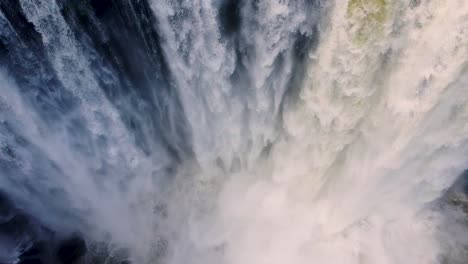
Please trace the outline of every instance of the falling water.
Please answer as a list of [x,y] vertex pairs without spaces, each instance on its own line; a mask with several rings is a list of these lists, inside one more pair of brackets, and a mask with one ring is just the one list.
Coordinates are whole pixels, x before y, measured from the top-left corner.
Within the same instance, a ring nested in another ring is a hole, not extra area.
[[45,263],[62,263],[60,249],[70,236],[85,241],[83,263],[223,263],[230,264],[331,263],[336,264],[465,263],[468,258],[464,208],[468,146],[468,4],[463,1],[423,0],[176,0],[0,0],[0,264],[21,263],[36,258]]

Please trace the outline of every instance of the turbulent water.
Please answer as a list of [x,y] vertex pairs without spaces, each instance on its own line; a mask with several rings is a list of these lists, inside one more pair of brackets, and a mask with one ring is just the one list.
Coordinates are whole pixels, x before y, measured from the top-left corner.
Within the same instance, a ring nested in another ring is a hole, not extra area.
[[468,135],[468,2],[459,0],[11,0],[0,0],[0,263],[68,263],[81,257],[81,263],[241,264],[328,263],[332,264],[467,263],[468,255],[467,203]]

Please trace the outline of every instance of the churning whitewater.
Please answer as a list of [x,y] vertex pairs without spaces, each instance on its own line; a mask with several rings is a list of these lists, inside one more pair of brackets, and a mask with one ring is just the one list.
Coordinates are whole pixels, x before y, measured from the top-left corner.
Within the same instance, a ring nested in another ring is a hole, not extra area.
[[108,263],[215,264],[462,264],[468,261],[468,155],[468,1],[461,0],[43,0],[0,0],[0,264]]

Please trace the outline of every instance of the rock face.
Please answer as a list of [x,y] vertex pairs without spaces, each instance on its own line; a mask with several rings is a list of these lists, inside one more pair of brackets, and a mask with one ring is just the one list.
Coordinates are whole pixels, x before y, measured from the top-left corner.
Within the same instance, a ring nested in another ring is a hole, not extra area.
[[30,242],[36,240],[42,230],[41,229],[32,218],[15,207],[13,203],[2,193],[0,193],[0,239],[2,242],[2,249],[0,249],[0,263],[13,263],[18,256],[19,251],[23,251],[24,259],[20,255],[21,262],[22,264],[29,263],[42,263],[34,260],[34,256],[41,254],[41,249],[33,244],[32,246]]
[[448,189],[445,195],[445,198],[448,203],[457,207],[461,209],[467,214],[468,214],[468,170],[465,170],[459,177],[453,185],[453,186]]
[[[2,242],[2,248],[6,245],[12,245],[8,249],[4,248],[0,251],[0,263],[3,264],[17,263],[22,264],[71,264],[76,263],[85,256],[88,250],[86,242],[84,238],[77,234],[67,236],[51,230],[42,225],[38,220],[19,209],[15,205],[5,194],[0,193],[0,239]],[[64,240],[58,237],[66,237]]]
[[42,258],[44,258],[44,254],[45,256],[47,251],[47,246],[45,242],[39,242],[35,243],[28,249],[21,254],[19,264],[40,264],[45,263]]
[[86,243],[83,238],[80,237],[75,235],[69,239],[63,241],[59,246],[57,253],[57,257],[60,262],[64,264],[73,263],[77,262],[77,261],[85,255],[87,251],[87,248]]
[[42,261],[42,260],[38,258],[31,258],[33,259],[28,259],[22,260],[18,263],[23,264],[44,264],[42,263],[46,264],[43,262]]
[[44,241],[34,242],[30,247],[26,249],[20,254],[19,259],[20,259],[19,264],[63,264],[84,263],[79,260],[83,260],[88,251],[86,242],[80,235],[72,235],[71,237],[58,242],[53,238],[48,241]]
[[446,240],[451,242],[445,245],[445,252],[440,258],[440,263],[445,264],[463,264],[468,263],[468,239],[459,234],[465,234],[468,227],[468,170],[465,170],[445,193],[439,202],[443,210],[443,214],[447,216],[444,225],[448,227],[448,232],[446,235]]

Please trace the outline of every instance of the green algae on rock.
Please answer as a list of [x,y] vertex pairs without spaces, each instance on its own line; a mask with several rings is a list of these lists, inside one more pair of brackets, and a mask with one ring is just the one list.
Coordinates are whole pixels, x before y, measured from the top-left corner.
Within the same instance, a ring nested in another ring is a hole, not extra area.
[[363,44],[368,41],[379,35],[383,32],[385,22],[389,14],[389,9],[391,0],[351,0],[348,2],[347,13],[348,17],[351,21],[351,32],[353,32],[353,40],[358,44]]

